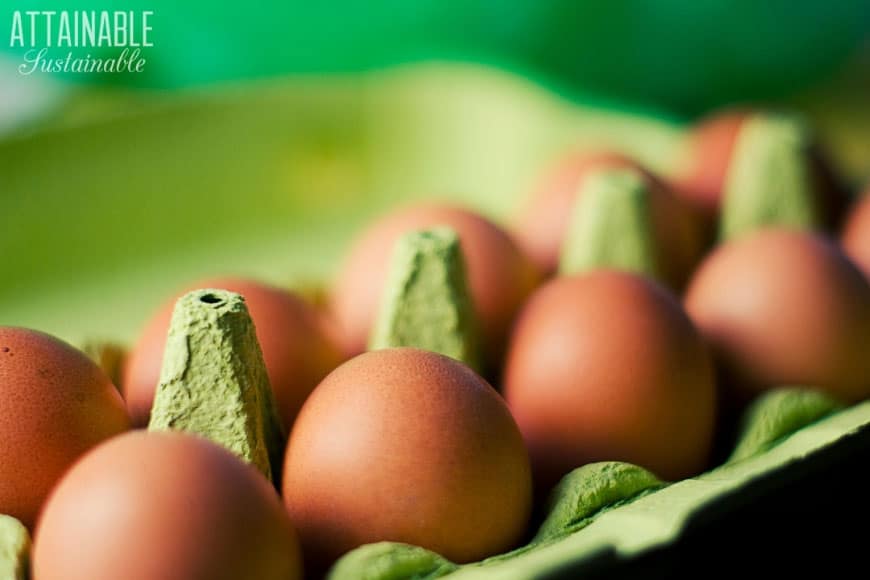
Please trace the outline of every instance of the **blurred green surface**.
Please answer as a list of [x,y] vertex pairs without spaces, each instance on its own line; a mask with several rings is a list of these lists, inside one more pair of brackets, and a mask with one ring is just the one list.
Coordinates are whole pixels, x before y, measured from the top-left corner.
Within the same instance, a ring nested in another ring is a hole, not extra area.
[[[656,168],[670,164],[680,134],[673,123],[661,118],[577,107],[523,80],[482,68],[430,65],[367,75],[299,79],[178,95],[84,94],[84,106],[73,97],[66,112],[0,142],[0,253],[3,257],[0,290],[0,323],[33,326],[76,342],[89,338],[129,339],[150,310],[183,283],[207,275],[225,273],[259,276],[281,284],[324,278],[333,271],[350,236],[367,219],[398,201],[427,195],[453,199],[481,209],[497,217],[506,217],[541,167],[572,145],[609,145],[635,153]],[[101,114],[86,109],[102,100]]]
[[[427,196],[451,199],[480,209],[500,220],[508,217],[544,168],[571,148],[609,147],[631,154],[657,170],[668,171],[680,154],[684,125],[656,110],[617,110],[578,104],[523,78],[478,65],[428,64],[364,74],[281,79],[196,91],[165,92],[99,88],[63,90],[58,108],[0,140],[0,323],[33,326],[75,342],[91,339],[130,340],[151,310],[182,285],[204,276],[222,274],[254,275],[283,285],[325,280],[333,272],[350,237],[370,218],[401,201]],[[794,107],[806,113],[831,147],[836,166],[856,186],[870,178],[870,79],[858,74],[870,61],[859,59],[828,83],[770,106]]]

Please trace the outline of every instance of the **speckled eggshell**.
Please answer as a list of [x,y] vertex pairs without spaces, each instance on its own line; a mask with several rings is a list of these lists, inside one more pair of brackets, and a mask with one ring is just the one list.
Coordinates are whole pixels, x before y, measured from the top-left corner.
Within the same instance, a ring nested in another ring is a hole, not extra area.
[[505,232],[490,221],[468,210],[444,205],[424,204],[406,207],[389,214],[369,227],[354,243],[333,285],[330,302],[348,357],[365,351],[380,303],[395,243],[401,235],[410,231],[444,225],[454,229],[459,235],[473,304],[480,326],[484,354],[491,367],[497,365],[501,358],[509,329],[516,312],[538,281],[538,272],[532,263]]
[[0,512],[15,517],[31,528],[46,497],[67,468],[82,454],[105,439],[129,429],[130,421],[120,396],[103,371],[83,353],[56,338],[34,330],[11,327],[0,327],[0,449]]
[[408,348],[376,350],[356,357],[335,370],[319,385],[302,409],[286,451],[283,486],[284,501],[299,532],[306,559],[323,568],[346,551],[365,543],[387,540],[420,545],[456,562],[468,562],[507,550],[520,539],[530,513],[531,481],[528,456],[516,425],[501,397],[482,379],[461,363],[439,354]]
[[663,287],[645,277],[609,270],[597,270],[587,274],[557,278],[541,287],[524,307],[513,333],[505,371],[505,396],[528,445],[539,490],[547,489],[573,469],[592,462],[617,460],[638,464],[665,479],[679,479],[698,473],[706,466],[714,429],[715,399],[714,374],[709,350],[674,296]]
[[[254,324],[277,405],[285,427],[289,429],[304,401],[319,381],[343,360],[339,346],[327,329],[323,320],[314,308],[292,293],[259,282],[242,279],[227,278],[206,280],[196,283],[192,288],[217,288],[239,293],[244,297]],[[176,297],[166,303],[146,325],[126,363],[122,382],[124,397],[136,426],[147,425],[160,373],[168,331]]]
[[811,233],[787,229],[764,229],[719,246],[698,269],[688,289],[685,299],[686,309],[712,345],[734,389],[745,397],[775,386],[798,385],[819,388],[846,402],[860,400],[870,395],[870,359],[867,348],[870,343],[870,286],[857,268],[832,241]]
[[40,580],[236,580],[247,578],[262,580],[297,580],[302,578],[301,560],[296,534],[275,490],[258,472],[215,444],[192,435],[167,432],[155,433],[138,431],[110,440],[83,457],[66,475],[51,496],[36,530],[33,558],[34,576]]

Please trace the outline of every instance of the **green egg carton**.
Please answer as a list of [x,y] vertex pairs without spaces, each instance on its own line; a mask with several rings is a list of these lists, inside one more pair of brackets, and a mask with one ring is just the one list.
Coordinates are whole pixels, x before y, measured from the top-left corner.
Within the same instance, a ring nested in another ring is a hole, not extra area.
[[[254,276],[285,285],[329,279],[353,233],[378,213],[409,199],[430,196],[475,207],[500,220],[507,220],[542,169],[570,148],[601,147],[623,151],[664,173],[679,159],[684,127],[674,118],[651,111],[619,111],[579,105],[522,80],[479,67],[432,64],[361,76],[294,79],[178,96],[105,90],[70,94],[55,114],[0,139],[0,323],[38,328],[77,344],[104,340],[129,344],[154,308],[191,280],[226,274]],[[575,512],[564,512],[534,544],[480,563],[458,566],[422,549],[380,546],[345,562],[350,578],[393,580],[436,578],[641,578],[704,577],[713,571],[740,573],[751,557],[773,562],[777,578],[792,563],[816,556],[822,538],[836,538],[837,546],[851,546],[843,521],[864,525],[870,449],[870,402],[839,410],[795,393],[763,399],[728,463],[698,477],[666,485],[626,467],[634,482],[603,489]],[[770,552],[773,538],[785,539],[786,552]],[[575,493],[591,482],[574,473]],[[860,115],[867,107],[856,106],[848,115]]]
[[[420,548],[386,543],[368,545],[349,553],[335,565],[329,580],[414,580],[446,577],[452,580],[511,580],[577,578],[705,578],[710,562],[717,562],[716,573],[739,572],[751,563],[753,572],[768,570],[778,577],[824,564],[828,571],[864,556],[849,545],[849,534],[843,531],[848,518],[860,518],[869,508],[863,499],[851,502],[851,513],[844,514],[846,493],[853,493],[856,482],[867,480],[870,451],[870,401],[844,409],[823,395],[801,389],[778,389],[758,399],[748,411],[736,448],[726,464],[693,478],[666,484],[636,466],[614,462],[586,466],[570,474],[557,489],[555,501],[537,536],[529,545],[481,562],[458,566]],[[839,554],[829,563],[832,544]]]

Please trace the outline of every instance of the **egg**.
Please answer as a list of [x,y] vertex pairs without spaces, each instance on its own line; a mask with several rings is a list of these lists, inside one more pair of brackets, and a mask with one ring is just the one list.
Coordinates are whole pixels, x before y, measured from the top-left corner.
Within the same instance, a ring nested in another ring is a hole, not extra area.
[[563,160],[552,172],[524,206],[515,223],[516,236],[522,246],[536,261],[541,271],[554,273],[560,260],[575,204],[585,179],[594,172],[605,169],[631,169],[638,172],[648,189],[652,233],[656,247],[657,266],[665,283],[676,289],[682,288],[692,269],[703,253],[705,238],[698,215],[669,191],[660,180],[631,159],[617,154],[604,152],[595,154],[576,154]]
[[302,578],[300,550],[295,532],[275,490],[265,478],[224,449],[204,439],[182,433],[137,431],[112,439],[84,456],[64,477],[50,497],[35,533],[33,559],[34,577],[39,580],[155,580],[237,580],[243,578],[290,580]]
[[848,256],[870,277],[870,188],[868,188],[861,198],[855,203],[849,214],[842,232],[841,241],[843,248]]
[[505,397],[528,446],[539,490],[547,489],[573,469],[592,462],[617,460],[637,464],[666,479],[679,479],[698,473],[705,467],[712,443],[716,398],[712,360],[707,347],[675,297],[663,287],[643,276],[610,270],[598,270],[585,274],[554,279],[536,291],[522,310],[511,338],[505,371]]
[[502,229],[486,219],[468,210],[445,205],[421,204],[403,208],[387,215],[372,225],[355,241],[336,278],[330,297],[331,307],[348,357],[365,351],[381,301],[395,242],[406,232],[442,225],[453,229],[459,234],[473,307],[481,333],[483,352],[491,368],[497,366],[501,358],[508,331],[516,312],[538,281],[538,271]]
[[[290,292],[251,280],[230,278],[203,280],[191,287],[224,289],[241,294],[244,298],[254,324],[279,412],[285,426],[289,429],[305,399],[320,380],[343,360],[340,348],[320,314],[303,300]],[[123,375],[123,393],[135,426],[147,425],[161,369],[168,330],[177,296],[161,307],[147,324],[128,358]]]
[[870,284],[834,243],[818,235],[792,229],[763,229],[722,245],[709,256],[699,268],[690,284],[685,299],[686,309],[713,347],[724,373],[738,398],[747,398],[763,390],[778,386],[797,385],[818,388],[845,401],[857,401],[870,395],[870,357],[866,351],[870,340]]
[[56,338],[34,330],[12,327],[0,327],[0,484],[0,512],[15,517],[31,528],[49,492],[69,466],[82,454],[105,439],[129,429],[130,421],[120,395],[102,370],[83,353]]
[[282,497],[298,530],[306,560],[325,566],[343,553],[362,544],[386,540],[409,543],[432,550],[455,562],[468,562],[507,550],[522,536],[530,512],[531,485],[528,455],[516,425],[498,392],[466,366],[443,355],[411,348],[396,348],[368,352],[352,359],[335,370],[318,386],[301,411],[286,450]]
[[743,123],[750,115],[749,111],[741,110],[726,110],[702,119],[690,131],[687,137],[686,149],[674,182],[675,191],[696,206],[712,221],[719,213],[723,188],[730,164],[732,152]]

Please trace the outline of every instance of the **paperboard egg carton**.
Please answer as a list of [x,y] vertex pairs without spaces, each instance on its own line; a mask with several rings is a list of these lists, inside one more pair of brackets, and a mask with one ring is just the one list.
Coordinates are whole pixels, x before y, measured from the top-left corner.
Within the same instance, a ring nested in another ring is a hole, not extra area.
[[[815,568],[844,572],[862,560],[862,532],[849,530],[849,523],[859,526],[868,511],[868,502],[860,497],[867,478],[870,453],[870,402],[863,402],[796,429],[768,445],[768,449],[725,464],[696,477],[676,482],[604,508],[588,517],[582,528],[558,540],[506,557],[496,557],[480,564],[468,565],[445,576],[456,580],[555,578],[690,578],[731,573],[768,572],[779,578],[784,573],[806,573]],[[782,417],[755,418],[760,422],[778,422]],[[396,579],[434,576],[395,576]]]

